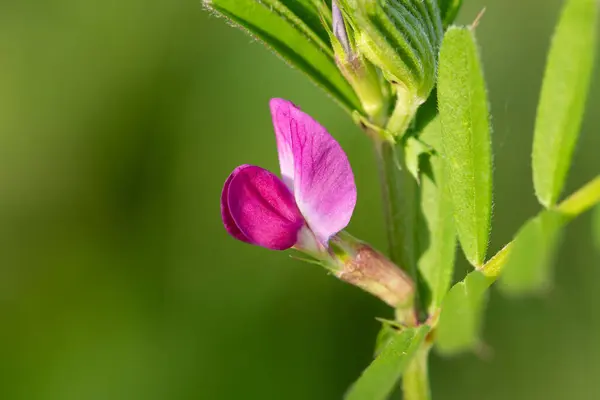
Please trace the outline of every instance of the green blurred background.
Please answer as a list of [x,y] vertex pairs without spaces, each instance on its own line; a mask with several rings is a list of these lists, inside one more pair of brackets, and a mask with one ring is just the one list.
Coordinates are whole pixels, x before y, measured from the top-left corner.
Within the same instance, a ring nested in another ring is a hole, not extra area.
[[[378,324],[373,317],[390,315],[386,307],[361,292],[335,280],[319,268],[291,259],[288,254],[244,245],[228,237],[220,223],[219,196],[223,180],[238,163],[254,163],[277,171],[277,158],[268,108],[269,97],[291,98],[328,127],[346,149],[356,174],[360,199],[349,231],[379,247],[385,248],[376,175],[369,143],[339,108],[307,80],[241,32],[203,11],[200,0],[110,0],[99,2],[75,0],[0,0],[0,400],[177,399],[337,399],[370,361]],[[600,399],[600,259],[591,242],[589,213],[570,225],[559,257],[555,288],[543,299],[504,299],[493,290],[484,331],[486,356],[466,355],[451,359],[432,358],[431,373],[435,399]],[[491,252],[498,250],[537,208],[530,176],[530,155],[534,114],[546,51],[560,0],[466,0],[458,21],[470,23],[484,5],[488,9],[477,30],[489,86],[493,114],[495,162],[495,202]],[[596,67],[588,110],[567,188],[570,192],[600,172],[600,78]]]

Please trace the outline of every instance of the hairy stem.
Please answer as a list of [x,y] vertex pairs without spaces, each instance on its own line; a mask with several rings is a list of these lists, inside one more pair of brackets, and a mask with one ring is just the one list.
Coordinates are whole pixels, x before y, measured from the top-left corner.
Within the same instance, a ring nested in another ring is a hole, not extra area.
[[382,191],[383,210],[389,249],[390,259],[407,273],[415,284],[414,302],[416,318],[421,321],[423,307],[421,303],[421,296],[419,292],[418,277],[415,251],[416,219],[416,211],[418,207],[418,190],[416,182],[407,169],[401,167],[402,163],[398,156],[397,148],[394,143],[387,141],[380,141],[375,144]]
[[[396,318],[400,323],[415,325],[427,318],[419,283],[416,248],[418,219],[417,214],[420,203],[419,192],[417,182],[404,165],[403,158],[404,154],[394,141],[384,140],[375,140],[377,160],[382,190],[382,198],[385,224],[388,242],[390,259],[410,276],[414,284],[414,292],[413,309],[407,315],[406,310],[396,309]],[[422,346],[410,362],[402,380],[402,391],[404,400],[431,400],[427,361],[430,346]],[[401,138],[408,128],[410,122],[414,116],[416,109],[404,110],[397,104],[394,112],[385,127],[386,131],[392,132],[395,137]]]
[[[410,265],[410,258],[409,253],[405,247],[405,243],[409,240],[405,236],[406,229],[404,225],[406,221],[403,214],[405,213],[401,206],[404,201],[402,183],[403,179],[396,155],[395,149],[393,144],[389,142],[378,142],[376,145],[376,153],[382,191],[382,198],[384,215],[384,219],[388,242],[390,257],[392,261],[406,270]],[[413,277],[412,271],[406,271]]]

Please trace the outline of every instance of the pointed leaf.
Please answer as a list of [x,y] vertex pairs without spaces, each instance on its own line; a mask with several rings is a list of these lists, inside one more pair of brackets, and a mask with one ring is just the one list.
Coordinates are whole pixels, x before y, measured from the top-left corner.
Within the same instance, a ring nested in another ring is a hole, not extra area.
[[291,65],[306,73],[316,84],[322,87],[330,94],[348,111],[361,110],[360,105],[352,89],[337,68],[329,41],[327,32],[320,24],[320,15],[315,2],[311,0],[266,0],[262,1],[250,0],[204,0],[207,7],[226,17],[255,36],[272,49]]
[[442,130],[443,152],[447,162],[450,190],[452,197],[457,233],[466,258],[475,266],[483,265],[485,258],[488,242],[492,204],[492,171],[490,129],[488,106],[485,86],[474,36],[470,29],[452,27],[447,30],[441,49],[438,82],[438,99]]
[[346,400],[384,400],[393,390],[406,368],[409,362],[421,346],[426,336],[430,329],[426,324],[416,328],[407,328],[390,340],[377,357],[362,374],[349,390],[345,397]]
[[508,294],[515,295],[539,292],[547,288],[551,283],[552,274],[551,267],[561,234],[562,227],[566,224],[567,218],[559,212],[545,211],[525,224],[515,237],[513,248],[509,256],[500,279],[501,289]]
[[448,185],[448,175],[444,171],[445,161],[439,150],[441,146],[441,128],[438,116],[427,124],[418,137],[438,151],[424,159],[422,163],[420,190],[421,207],[418,242],[419,253],[418,266],[422,278],[427,284],[429,291],[429,295],[425,302],[430,313],[434,312],[440,305],[450,286],[454,268],[456,241],[456,237],[452,212],[452,203],[450,197]]
[[597,36],[596,24],[599,5],[597,0],[567,0],[554,34],[548,57],[536,118],[532,160],[535,191],[540,203],[546,207],[554,206],[562,191],[580,129],[590,82]]
[[486,290],[494,280],[487,277],[479,271],[473,271],[466,276],[465,280],[453,286],[444,299],[437,329],[436,342],[436,347],[439,352],[446,355],[451,355],[475,349],[480,343],[480,333],[484,308],[487,298]]

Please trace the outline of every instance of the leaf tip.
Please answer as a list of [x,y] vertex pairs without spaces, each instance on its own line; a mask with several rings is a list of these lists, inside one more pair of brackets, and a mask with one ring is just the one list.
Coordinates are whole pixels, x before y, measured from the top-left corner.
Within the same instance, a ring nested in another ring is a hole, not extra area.
[[535,179],[534,180],[535,193],[539,203],[541,205],[546,209],[548,209],[552,208],[555,204],[555,200],[551,199],[553,198],[541,188],[537,187],[542,185],[540,184],[536,184]]

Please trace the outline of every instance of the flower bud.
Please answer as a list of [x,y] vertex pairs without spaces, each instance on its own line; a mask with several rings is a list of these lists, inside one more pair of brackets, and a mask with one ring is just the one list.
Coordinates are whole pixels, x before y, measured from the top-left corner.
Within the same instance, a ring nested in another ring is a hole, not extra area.
[[383,120],[389,108],[389,85],[382,78],[376,68],[364,56],[357,52],[356,45],[352,31],[347,29],[345,20],[341,10],[338,5],[337,0],[332,0],[332,25],[331,40],[337,65],[342,74],[351,85],[360,101],[363,109],[368,116],[375,120]]
[[356,52],[380,70],[384,78],[392,85],[396,99],[396,109],[391,118],[396,118],[392,125],[393,130],[401,131],[406,128],[420,104],[426,100],[435,84],[438,52],[443,35],[443,27],[437,0],[337,0],[348,25],[352,28],[351,36]]

